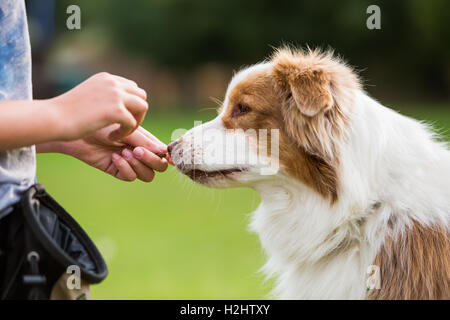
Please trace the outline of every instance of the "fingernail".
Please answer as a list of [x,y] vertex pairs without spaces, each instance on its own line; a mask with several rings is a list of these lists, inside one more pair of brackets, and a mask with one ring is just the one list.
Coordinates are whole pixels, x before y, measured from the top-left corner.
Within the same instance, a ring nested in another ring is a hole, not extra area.
[[138,158],[142,158],[144,154],[144,150],[142,148],[138,147],[137,147],[133,150],[133,154]]
[[167,146],[160,146],[159,148],[159,152],[166,153],[167,153]]
[[124,149],[122,152],[123,157],[127,160],[128,160],[132,159],[133,155],[131,151],[127,149]]
[[121,157],[117,154],[115,153],[112,154],[112,159],[115,160],[119,160],[120,158]]

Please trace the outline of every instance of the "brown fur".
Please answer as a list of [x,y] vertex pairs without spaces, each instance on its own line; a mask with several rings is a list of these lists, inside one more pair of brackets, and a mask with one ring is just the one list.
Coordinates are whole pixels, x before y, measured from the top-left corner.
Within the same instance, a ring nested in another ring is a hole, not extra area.
[[448,230],[438,226],[428,227],[414,221],[413,225],[406,229],[397,239],[387,238],[377,255],[373,264],[380,267],[381,277],[381,289],[370,292],[368,299],[450,299],[450,234]]
[[[344,139],[349,110],[340,106],[352,106],[353,91],[359,88],[359,81],[350,69],[330,55],[317,52],[294,52],[283,48],[272,57],[273,71],[250,74],[246,80],[240,83],[229,93],[229,107],[223,118],[225,128],[260,129],[280,129],[280,163],[288,174],[302,181],[323,196],[334,202],[338,199],[338,176],[339,158],[336,142],[340,139]],[[250,107],[252,111],[244,115],[236,115],[239,104]]]

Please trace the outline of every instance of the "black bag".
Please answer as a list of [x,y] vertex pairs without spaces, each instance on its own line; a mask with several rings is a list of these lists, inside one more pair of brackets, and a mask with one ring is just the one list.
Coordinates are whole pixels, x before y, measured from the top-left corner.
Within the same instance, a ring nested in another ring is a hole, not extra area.
[[[58,281],[63,280],[65,275],[69,275],[68,266],[74,266],[80,271],[81,283],[86,284],[93,284],[101,282],[107,275],[107,267],[100,253],[92,241],[75,220],[47,193],[42,185],[36,184],[29,188],[11,213],[0,220],[0,299],[49,299],[55,295],[52,291]],[[87,298],[83,293],[74,298],[82,299]],[[60,285],[59,290],[67,285]],[[68,287],[62,289],[74,290]],[[57,294],[56,298],[62,296]]]

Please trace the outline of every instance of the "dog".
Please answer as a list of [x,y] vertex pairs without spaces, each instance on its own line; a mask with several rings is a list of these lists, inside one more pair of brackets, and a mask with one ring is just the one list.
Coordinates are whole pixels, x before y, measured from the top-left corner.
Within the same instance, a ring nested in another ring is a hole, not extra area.
[[[438,141],[430,127],[383,106],[365,93],[358,76],[349,66],[331,52],[281,48],[265,61],[242,70],[232,77],[217,118],[194,128],[168,146],[169,153],[176,167],[196,182],[209,187],[249,186],[261,194],[261,203],[252,216],[251,229],[257,233],[268,258],[263,269],[268,276],[277,278],[273,295],[281,299],[450,299],[450,151],[446,144]],[[227,157],[237,152],[225,150],[226,140],[237,138],[247,142],[237,155],[246,154],[242,162],[220,161],[220,155]],[[201,143],[196,143],[194,138],[202,136]],[[266,168],[274,168],[271,173],[263,172]],[[263,160],[249,161],[257,156]]]

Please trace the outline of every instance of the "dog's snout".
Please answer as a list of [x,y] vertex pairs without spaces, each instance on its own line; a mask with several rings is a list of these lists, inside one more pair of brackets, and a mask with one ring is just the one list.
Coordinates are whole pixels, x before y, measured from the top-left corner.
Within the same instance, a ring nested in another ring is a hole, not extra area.
[[171,154],[171,153],[174,148],[179,142],[179,140],[176,140],[172,142],[168,145],[167,149],[169,153],[170,156]]

